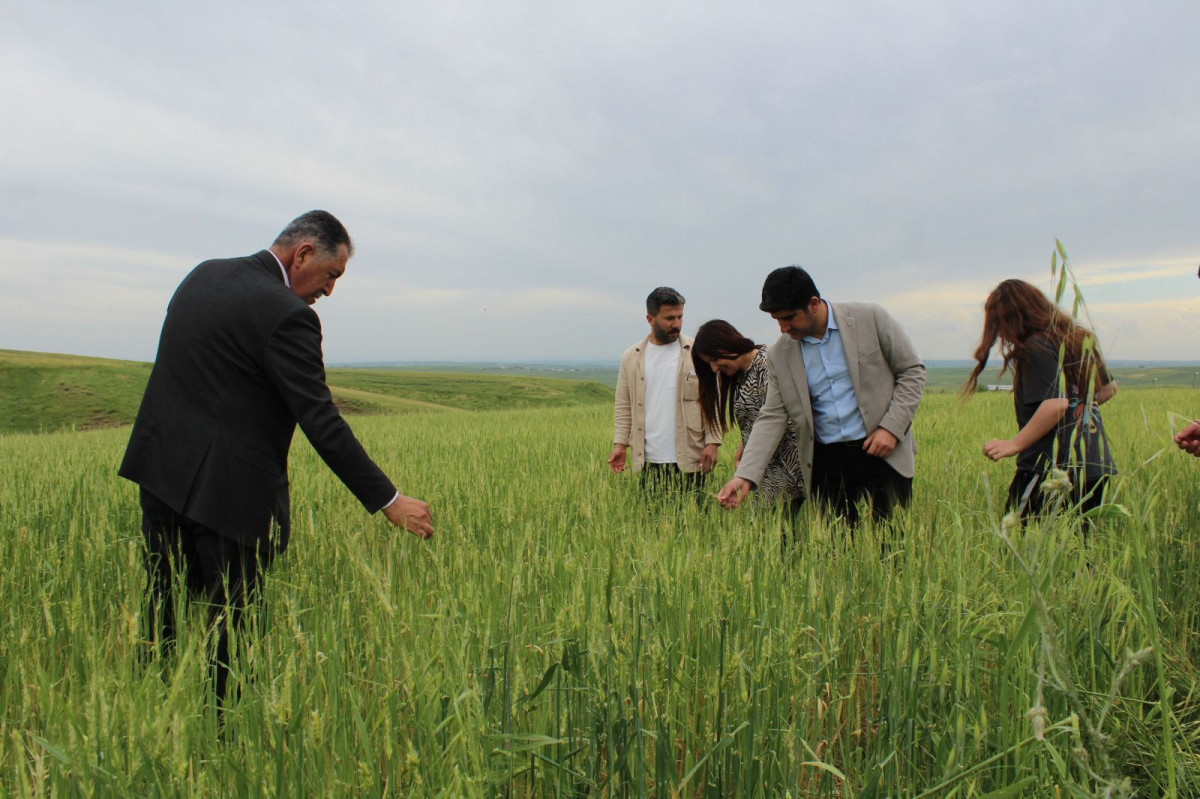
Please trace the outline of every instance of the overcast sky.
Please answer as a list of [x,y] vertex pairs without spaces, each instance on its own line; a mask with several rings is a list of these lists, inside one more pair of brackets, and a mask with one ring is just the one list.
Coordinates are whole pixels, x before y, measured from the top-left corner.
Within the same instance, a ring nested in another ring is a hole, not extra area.
[[151,360],[169,294],[195,262],[259,251],[296,215],[316,207],[336,213],[356,239],[357,253],[333,296],[320,301],[327,361],[612,359],[646,332],[644,297],[656,285],[672,285],[687,297],[685,333],[709,318],[726,318],[757,341],[773,340],[777,330],[757,308],[763,276],[778,265],[802,264],[827,298],[877,301],[901,319],[925,359],[968,358],[980,334],[982,299],[1000,279],[1020,276],[1048,289],[1055,237],[1064,243],[1109,358],[1200,360],[1200,7],[1194,2],[741,2],[215,2],[0,2],[0,347]]

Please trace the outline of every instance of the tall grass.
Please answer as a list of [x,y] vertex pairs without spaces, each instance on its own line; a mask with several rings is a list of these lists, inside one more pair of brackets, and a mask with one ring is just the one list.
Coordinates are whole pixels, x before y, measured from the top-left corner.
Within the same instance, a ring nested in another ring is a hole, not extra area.
[[[915,424],[920,447],[914,501],[887,529],[861,527],[855,536],[807,508],[793,527],[771,511],[722,512],[713,501],[644,497],[632,476],[606,474],[610,421],[608,407],[361,419],[354,423],[366,445],[405,492],[431,501],[438,532],[425,543],[367,516],[301,440],[292,456],[293,547],[269,572],[262,610],[251,619],[236,673],[242,696],[220,730],[204,689],[208,639],[195,613],[173,659],[138,665],[142,578],[136,490],[114,476],[125,431],[0,437],[0,601],[7,631],[0,641],[0,793],[17,796],[785,796],[1086,796],[1129,787],[1143,796],[1200,794],[1200,638],[1200,464],[1170,447],[1168,412],[1196,413],[1200,392],[1163,389],[1126,392],[1104,408],[1121,474],[1116,501],[1127,511],[1099,519],[1086,547],[1068,515],[1001,537],[1001,507],[1012,464],[991,464],[979,452],[985,439],[1012,432],[1011,396],[981,395],[964,407],[947,395],[926,397]],[[713,493],[730,472],[731,445],[707,489]],[[1126,671],[1128,652],[1143,652],[1137,665]]]

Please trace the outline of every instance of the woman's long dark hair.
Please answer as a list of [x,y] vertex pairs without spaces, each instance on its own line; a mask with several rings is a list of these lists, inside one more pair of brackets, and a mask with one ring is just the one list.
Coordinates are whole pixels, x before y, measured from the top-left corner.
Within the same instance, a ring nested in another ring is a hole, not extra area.
[[704,359],[732,359],[740,357],[758,346],[751,340],[743,336],[730,324],[724,320],[716,319],[705,323],[697,330],[692,347],[693,365],[699,381],[699,402],[703,423],[707,429],[723,435],[733,423],[732,404],[738,387],[743,377],[742,372],[730,378],[715,372]]
[[985,368],[992,348],[999,342],[999,351],[1003,358],[1001,376],[1011,368],[1015,387],[1019,386],[1020,377],[1019,368],[1031,338],[1040,335],[1061,352],[1062,368],[1068,383],[1086,397],[1090,389],[1097,389],[1105,382],[1107,373],[1094,334],[1051,301],[1037,288],[1024,280],[1010,279],[1002,282],[990,293],[984,304],[985,316],[982,336],[974,354],[976,365],[961,390],[964,399],[976,390],[978,377]]

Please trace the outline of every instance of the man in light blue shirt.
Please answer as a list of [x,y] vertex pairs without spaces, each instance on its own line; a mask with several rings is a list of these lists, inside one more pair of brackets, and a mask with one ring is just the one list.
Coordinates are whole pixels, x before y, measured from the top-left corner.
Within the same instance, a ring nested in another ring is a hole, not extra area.
[[725,507],[735,507],[758,482],[790,420],[794,425],[804,481],[810,496],[824,503],[854,526],[858,520],[857,502],[867,499],[876,518],[887,518],[896,505],[906,505],[911,498],[915,448],[910,427],[923,391],[925,369],[900,325],[882,307],[869,302],[830,303],[821,298],[811,277],[800,267],[790,266],[773,271],[764,282],[760,309],[773,316],[783,335],[768,350],[768,394],[734,477],[717,496]]
[[808,379],[809,391],[813,406],[813,419],[817,441],[826,444],[838,443],[865,439],[867,435],[849,373],[845,352],[835,315],[830,311],[828,302],[819,298],[824,307],[827,323],[823,336],[804,335],[801,339],[801,350]]

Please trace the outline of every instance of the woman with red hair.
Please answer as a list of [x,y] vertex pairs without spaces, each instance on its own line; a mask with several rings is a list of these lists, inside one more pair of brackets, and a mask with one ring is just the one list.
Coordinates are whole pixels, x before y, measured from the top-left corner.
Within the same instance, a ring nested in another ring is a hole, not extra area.
[[978,377],[986,367],[990,351],[998,344],[1003,361],[1000,374],[1012,371],[1015,409],[1019,431],[1012,439],[992,439],[983,446],[984,455],[995,461],[1015,455],[1017,471],[1008,492],[1008,509],[1017,511],[1022,518],[1040,512],[1046,500],[1041,489],[1050,468],[1063,469],[1070,483],[1071,502],[1085,512],[1101,503],[1108,478],[1116,473],[1098,406],[1112,397],[1117,391],[1099,350],[1094,334],[1048,299],[1038,288],[1023,280],[1011,279],[1001,282],[987,297],[982,337],[974,355],[976,364],[961,391],[965,399],[976,391]]

